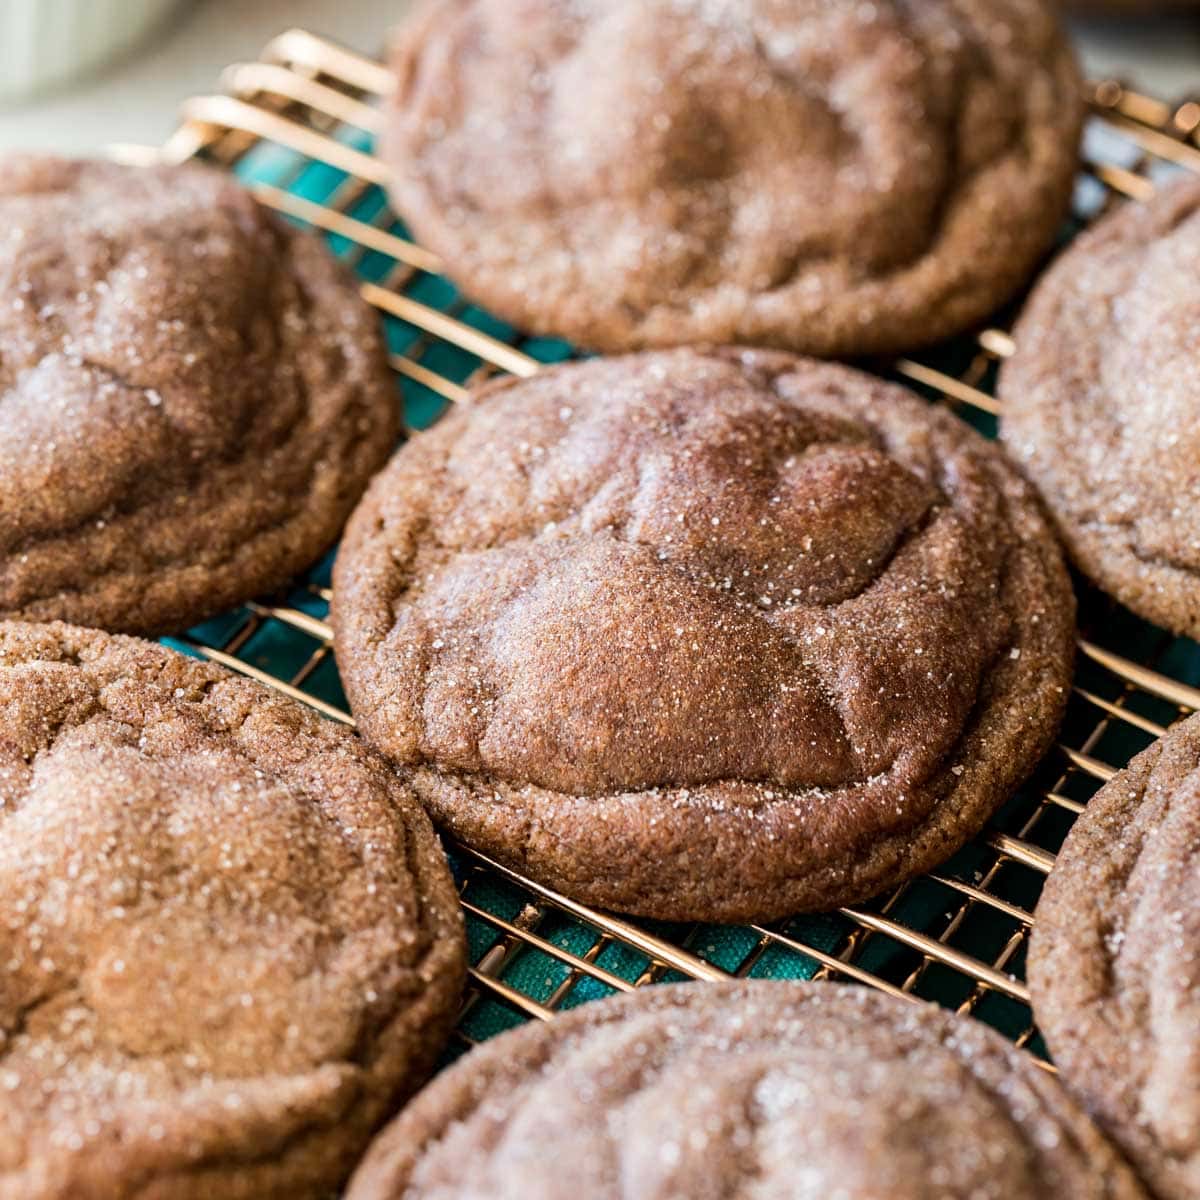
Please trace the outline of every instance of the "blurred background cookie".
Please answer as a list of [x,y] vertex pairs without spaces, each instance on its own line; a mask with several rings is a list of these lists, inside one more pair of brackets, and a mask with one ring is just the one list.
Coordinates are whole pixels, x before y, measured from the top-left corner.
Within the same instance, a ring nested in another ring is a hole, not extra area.
[[466,956],[456,892],[436,837],[414,797],[382,761],[345,730],[260,686],[149,643],[67,626],[0,623],[0,915],[5,964],[0,999],[0,1193],[25,1200],[124,1197],[321,1200],[348,1174],[373,1129],[431,1070],[456,1015]]
[[1200,637],[1200,390],[1195,331],[1200,302],[1200,179],[1164,187],[1148,204],[1128,203],[1077,239],[1040,282],[1015,331],[1016,352],[1003,368],[1000,381],[1002,435],[1008,447],[1043,494],[1075,563],[1104,589],[1141,616],[1179,634]]
[[435,817],[466,842],[571,896],[597,905],[672,919],[751,920],[864,899],[948,857],[1009,797],[1052,741],[1071,679],[1074,601],[1058,545],[1029,487],[997,448],[956,418],[873,376],[780,353],[684,350],[580,363],[490,385],[402,449],[376,480],[349,524],[335,567],[332,617],[342,680],[363,734],[403,767]]
[[120,631],[171,632],[286,582],[331,544],[370,476],[392,450],[397,402],[376,317],[357,294],[357,286],[317,238],[282,224],[225,174],[200,166],[135,169],[104,163],[21,156],[0,161],[0,375],[4,417],[0,427],[0,615],[38,619],[61,618]]
[[1200,1193],[1200,927],[1200,716],[1193,716],[1138,756],[1091,800],[1064,843],[1037,907],[1027,970],[1037,1019],[1064,1080],[1124,1151],[1161,1200],[1190,1200]]
[[548,1024],[533,1023],[478,1048],[440,1077],[378,1138],[352,1182],[347,1200],[475,1200],[543,1200],[763,1196],[914,1200],[1144,1200],[1132,1174],[1058,1082],[992,1030],[952,1013],[851,987],[758,981],[663,987],[589,1004]]
[[521,329],[607,351],[698,342],[752,343],[835,357],[898,350],[938,340],[983,318],[1017,289],[1050,244],[1066,211],[1076,167],[1082,103],[1075,61],[1051,7],[1040,0],[938,0],[841,4],[727,0],[432,0],[399,31],[392,59],[398,78],[380,150],[393,169],[391,192],[396,208],[467,293]]

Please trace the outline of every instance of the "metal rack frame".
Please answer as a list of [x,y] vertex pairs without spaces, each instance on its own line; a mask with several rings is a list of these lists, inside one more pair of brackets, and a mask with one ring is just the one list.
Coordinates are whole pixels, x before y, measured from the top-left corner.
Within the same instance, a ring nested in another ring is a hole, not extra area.
[[[465,1042],[524,1017],[549,1018],[561,1006],[668,977],[704,980],[759,973],[849,979],[902,997],[929,997],[992,1022],[1022,1045],[1041,1052],[1020,972],[1033,906],[1061,838],[1090,795],[1137,751],[1181,717],[1200,708],[1200,661],[1192,646],[1136,621],[1092,593],[1080,607],[1084,631],[1070,711],[1059,746],[1028,788],[1003,810],[984,835],[942,869],[874,902],[832,914],[739,929],[663,926],[596,912],[462,847],[452,847],[472,939],[472,984],[458,1032]],[[188,102],[182,125],[159,152],[117,148],[125,159],[179,161],[200,156],[241,172],[264,205],[330,235],[339,254],[364,275],[363,296],[383,314],[393,340],[392,365],[427,420],[439,404],[463,402],[471,385],[497,371],[528,375],[567,348],[529,342],[471,307],[439,278],[440,260],[408,239],[379,194],[388,172],[368,149],[382,117],[375,103],[392,85],[385,67],[296,29],[271,41],[259,61],[228,68],[218,93]],[[1091,88],[1093,116],[1077,198],[1080,225],[1124,198],[1145,199],[1165,172],[1200,169],[1200,102],[1168,106],[1107,81]],[[319,573],[279,603],[259,603],[184,640],[189,649],[313,706],[332,719],[353,724],[332,686],[332,634],[322,615],[329,596]],[[879,365],[986,429],[999,408],[990,390],[997,364],[1014,349],[1009,333],[994,327],[941,353]],[[265,635],[287,638],[287,672],[259,663],[255,647]],[[244,169],[264,153],[272,157],[273,173]],[[320,172],[321,187],[298,186]]]

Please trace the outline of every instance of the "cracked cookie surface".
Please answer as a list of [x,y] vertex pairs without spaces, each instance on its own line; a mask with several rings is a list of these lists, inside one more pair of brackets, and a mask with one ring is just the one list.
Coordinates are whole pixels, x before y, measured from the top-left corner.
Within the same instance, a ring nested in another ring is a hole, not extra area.
[[137,169],[106,163],[18,156],[0,163],[0,616],[71,621],[126,632],[172,632],[287,582],[332,543],[367,481],[394,447],[398,406],[376,319],[320,240],[280,223],[224,173],[198,165]]
[[1196,364],[1195,327],[1200,305],[1200,180],[1164,186],[1150,202],[1126,204],[1076,240],[1040,282],[1015,330],[1016,351],[1001,372],[1002,438],[1044,496],[1074,561],[1102,588],[1139,615],[1178,634],[1200,638],[1200,508],[1196,466],[1200,459],[1200,376]]
[[427,816],[387,764],[346,731],[259,686],[151,643],[68,626],[0,623],[0,1191],[3,1200],[265,1200],[321,1199],[347,1175],[372,1132],[425,1078],[453,1022],[464,971],[463,933],[453,882]]
[[1065,1082],[1092,1112],[1162,1200],[1188,1200],[1200,1193],[1200,932],[1200,717],[1192,716],[1147,749],[1094,796],[1066,839],[1037,906],[1027,973],[1037,1019]]
[[606,907],[677,919],[750,920],[863,899],[949,856],[1011,792],[1050,744],[1065,702],[1072,658],[1073,597],[1057,545],[1031,491],[994,444],[900,388],[846,368],[772,352],[681,350],[575,364],[491,385],[404,448],[377,478],[349,524],[335,568],[333,618],[341,678],[363,734],[401,766],[435,817],[464,841],[574,897]]
[[991,1029],[955,1014],[848,986],[758,981],[655,986],[618,998],[592,1002],[547,1024],[536,1022],[484,1044],[443,1074],[377,1139],[352,1181],[347,1200],[515,1200],[534,1195],[547,1200],[585,1195],[596,1200],[761,1197],[920,1200],[1145,1200],[1131,1173],[1059,1083]]
[[391,61],[398,76],[381,145],[397,210],[470,295],[521,329],[563,336],[591,349],[617,351],[701,342],[755,344],[833,357],[899,350],[939,340],[980,320],[1019,288],[1052,241],[1072,194],[1082,110],[1080,80],[1067,42],[1045,0],[877,0],[872,4],[785,0],[432,0],[397,33]]

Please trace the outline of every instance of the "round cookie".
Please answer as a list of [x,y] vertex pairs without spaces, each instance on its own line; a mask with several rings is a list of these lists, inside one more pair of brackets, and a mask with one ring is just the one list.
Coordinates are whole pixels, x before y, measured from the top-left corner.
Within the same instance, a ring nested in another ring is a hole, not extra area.
[[1037,1018],[1063,1078],[1127,1155],[1161,1200],[1188,1200],[1200,1193],[1200,959],[1196,956],[1200,924],[1200,716],[1192,716],[1138,756],[1091,800],[1062,847],[1036,911],[1027,972]]
[[275,219],[227,175],[198,165],[135,169],[107,163],[19,156],[0,160],[0,569],[0,618],[61,619],[128,632],[174,631],[287,582],[333,542],[371,474],[387,459],[397,434],[397,403],[376,318],[359,297],[353,280],[318,240]]
[[1200,378],[1196,374],[1195,315],[1200,308],[1200,179],[1167,186],[1147,204],[1126,204],[1082,236],[1055,262],[1034,293],[1015,330],[1016,352],[1001,372],[1002,437],[1045,497],[1073,559],[1097,584],[1142,617],[1180,634],[1200,638],[1200,509],[1196,465],[1200,458]]
[[1070,48],[1046,0],[878,0],[870,5],[784,0],[429,0],[395,38],[392,61],[397,77],[381,144],[397,210],[467,293],[518,327],[606,351],[723,342],[770,346],[828,357],[897,351],[943,338],[979,322],[1021,285],[1051,243],[1070,202],[1082,116],[1080,80]]
[[321,1200],[349,1173],[375,1127],[423,1081],[453,1023],[464,973],[463,932],[453,882],[425,813],[387,765],[346,731],[259,686],[149,643],[59,624],[0,623],[0,938],[5,966],[0,991],[0,1197],[24,1200],[208,1200]]
[[1073,598],[1059,549],[1032,492],[993,443],[902,389],[846,368],[778,353],[731,350],[662,352],[562,366],[527,380],[494,382],[402,450],[375,481],[349,524],[335,567],[333,617],[341,678],[364,736],[399,764],[435,817],[463,841],[581,901],[640,914],[682,920],[753,920],[864,899],[943,860],[979,829],[1050,745],[1067,696],[1073,653]]
[[547,1024],[530,1024],[486,1043],[444,1073],[377,1139],[352,1181],[346,1200],[514,1200],[535,1195],[544,1200],[692,1197],[698,1200],[762,1197],[917,1200],[1143,1200],[1134,1177],[1059,1083],[999,1035],[966,1017],[851,986],[760,981],[662,986],[584,1006]]

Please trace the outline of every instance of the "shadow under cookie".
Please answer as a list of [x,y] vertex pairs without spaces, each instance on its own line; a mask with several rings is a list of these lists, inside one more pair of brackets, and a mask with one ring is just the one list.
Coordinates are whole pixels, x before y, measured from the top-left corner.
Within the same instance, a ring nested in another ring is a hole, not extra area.
[[1073,596],[1056,542],[1030,490],[996,447],[958,420],[896,387],[845,368],[768,352],[670,351],[576,364],[486,386],[431,431],[412,440],[377,478],[350,523],[334,571],[333,625],[344,689],[364,735],[402,768],[435,817],[470,845],[578,900],[659,918],[748,921],[862,900],[945,859],[979,829],[1049,747],[1066,701],[1073,653]]

